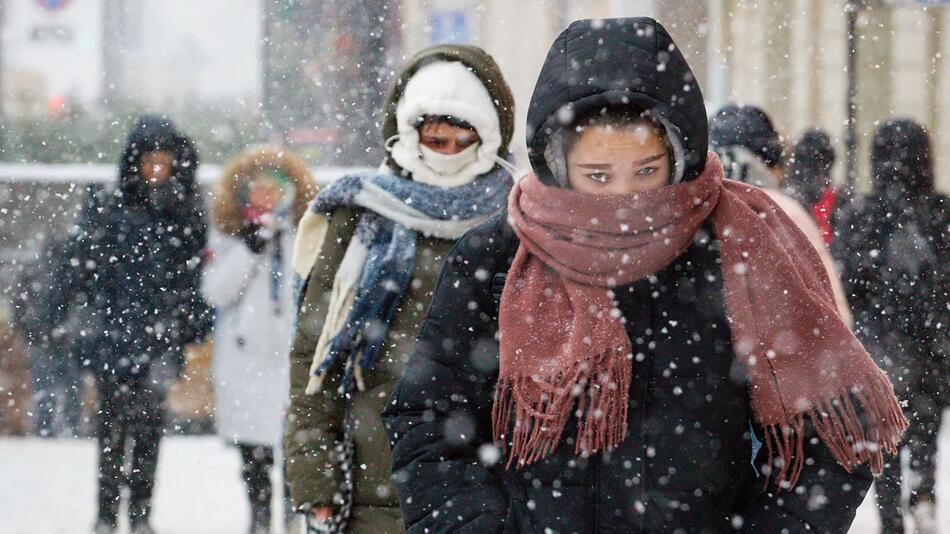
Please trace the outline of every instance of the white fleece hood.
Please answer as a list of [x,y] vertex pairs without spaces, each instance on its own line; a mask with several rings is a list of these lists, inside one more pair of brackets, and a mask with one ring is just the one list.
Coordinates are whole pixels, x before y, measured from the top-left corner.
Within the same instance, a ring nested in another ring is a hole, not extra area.
[[[389,148],[393,160],[401,167],[412,174],[413,180],[431,185],[448,188],[463,185],[472,181],[478,176],[491,170],[496,164],[498,151],[502,142],[500,123],[495,105],[483,83],[467,66],[457,61],[439,61],[423,67],[410,78],[396,108],[396,119],[398,134]],[[418,126],[419,119],[427,115],[447,115],[466,121],[474,127],[480,138],[474,157],[467,156],[468,162],[452,173],[446,173],[445,169],[453,166],[439,165],[428,166],[420,148]]]

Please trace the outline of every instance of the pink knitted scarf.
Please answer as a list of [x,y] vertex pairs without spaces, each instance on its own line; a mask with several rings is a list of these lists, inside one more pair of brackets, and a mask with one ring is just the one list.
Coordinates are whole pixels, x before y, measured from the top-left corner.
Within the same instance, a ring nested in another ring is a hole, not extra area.
[[515,185],[509,200],[509,213],[521,242],[509,272],[500,305],[500,367],[493,411],[494,439],[503,446],[511,445],[508,466],[530,464],[556,450],[569,417],[578,415],[577,455],[614,448],[625,438],[633,361],[631,344],[610,290],[647,277],[665,267],[686,251],[703,221],[710,220],[720,245],[726,307],[736,356],[749,370],[751,405],[764,432],[771,473],[779,487],[794,487],[803,465],[804,420],[807,416],[834,457],[847,471],[866,461],[876,475],[882,471],[884,450],[893,454],[907,424],[890,383],[838,315],[827,273],[808,239],[763,191],[748,185],[723,179],[721,162],[710,153],[704,172],[696,180],[636,194],[592,195],[544,185],[533,175]]

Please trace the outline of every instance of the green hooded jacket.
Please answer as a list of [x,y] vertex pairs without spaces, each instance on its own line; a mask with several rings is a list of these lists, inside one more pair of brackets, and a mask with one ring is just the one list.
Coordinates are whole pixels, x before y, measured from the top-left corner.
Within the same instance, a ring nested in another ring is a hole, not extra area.
[[[287,479],[295,508],[304,512],[315,506],[339,506],[335,499],[343,473],[333,454],[334,447],[342,441],[345,401],[337,392],[341,371],[331,372],[321,391],[311,396],[304,393],[315,348],[323,326],[335,275],[361,215],[360,209],[350,208],[336,210],[330,218],[327,236],[305,284],[297,318],[297,327],[291,351],[291,388],[284,443]],[[430,238],[419,235],[413,279],[389,326],[386,344],[378,362],[365,378],[365,391],[353,391],[350,402],[354,424],[353,433],[355,442],[353,508],[348,532],[374,534],[404,531],[397,497],[390,480],[391,456],[389,443],[380,416],[403,369],[428,308],[441,268],[454,241]],[[500,153],[507,154],[514,126],[514,108],[513,97],[496,63],[485,51],[472,46],[440,45],[423,50],[412,58],[390,88],[385,104],[384,140],[396,132],[395,110],[403,88],[411,76],[423,66],[433,61],[461,61],[481,79],[496,105],[503,141]],[[395,162],[388,158],[386,164],[395,173],[403,172]]]

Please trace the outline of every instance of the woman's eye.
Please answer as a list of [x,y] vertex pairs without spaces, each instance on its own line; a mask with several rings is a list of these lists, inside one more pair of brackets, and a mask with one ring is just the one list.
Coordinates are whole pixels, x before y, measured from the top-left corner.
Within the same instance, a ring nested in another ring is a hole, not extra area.
[[599,183],[605,183],[609,181],[609,177],[606,173],[600,172],[594,172],[596,173],[591,173],[587,175],[590,179]]
[[648,176],[654,174],[658,169],[657,167],[649,166],[651,167],[646,167],[642,168],[635,173],[639,176]]

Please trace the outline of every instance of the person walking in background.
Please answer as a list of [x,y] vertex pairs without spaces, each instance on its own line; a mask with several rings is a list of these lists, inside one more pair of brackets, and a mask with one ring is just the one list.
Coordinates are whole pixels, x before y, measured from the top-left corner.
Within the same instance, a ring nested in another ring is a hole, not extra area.
[[724,179],[719,157],[707,151],[707,117],[702,93],[683,55],[662,25],[650,18],[576,20],[556,38],[541,69],[528,112],[527,143],[534,173],[516,182],[507,211],[465,235],[449,254],[409,363],[383,415],[393,443],[393,477],[410,534],[460,532],[780,532],[846,532],[871,483],[871,471],[880,472],[884,451],[893,453],[906,425],[890,383],[838,316],[826,269],[801,231],[760,188]]
[[785,160],[783,142],[771,119],[766,112],[757,106],[733,103],[725,105],[711,118],[709,138],[711,148],[719,155],[728,178],[768,189],[776,189],[780,187],[784,176],[783,165]]
[[787,162],[785,179],[781,187],[785,193],[796,200],[810,213],[820,229],[825,243],[830,246],[834,236],[835,218],[839,203],[840,192],[832,185],[831,171],[835,161],[835,151],[829,136],[821,130],[809,130],[804,133],[796,144],[791,159]]
[[[128,514],[133,534],[152,533],[149,520],[159,447],[163,433],[163,403],[167,387],[183,370],[185,345],[198,341],[210,330],[210,313],[200,294],[201,256],[207,240],[203,205],[195,179],[199,158],[191,140],[179,133],[168,117],[148,115],[136,120],[119,161],[119,180],[114,190],[102,192],[95,209],[86,210],[60,259],[58,270],[69,293],[62,301],[81,305],[88,319],[102,326],[92,334],[99,339],[87,345],[94,349],[81,357],[95,376],[100,405],[97,433],[99,452],[97,534],[113,532],[117,526],[122,485],[129,489]],[[60,325],[49,324],[51,331]]]
[[62,236],[50,236],[43,244],[35,260],[23,268],[17,284],[18,288],[14,309],[14,317],[28,345],[33,389],[33,434],[42,437],[78,436],[80,427],[82,394],[83,388],[79,366],[83,347],[82,343],[87,334],[99,330],[86,320],[80,302],[70,303],[66,299],[79,297],[78,293],[63,285],[72,281],[63,269],[71,270],[72,266],[61,263],[70,242]]
[[780,191],[784,174],[784,159],[781,138],[768,115],[760,108],[749,105],[729,104],[714,115],[710,123],[709,145],[719,156],[722,162],[726,178],[761,187],[770,197],[796,224],[805,235],[818,253],[829,274],[838,310],[846,324],[852,325],[851,311],[832,256],[828,248],[822,231],[809,213],[791,197]]
[[[214,200],[214,219],[217,232],[212,233],[202,287],[203,294],[215,310],[213,377],[215,398],[215,418],[218,434],[239,448],[243,464],[242,473],[250,505],[252,534],[270,532],[273,491],[270,476],[275,458],[279,456],[289,381],[288,358],[294,314],[290,259],[296,225],[316,192],[315,182],[305,162],[294,154],[276,146],[260,146],[247,149],[230,162],[216,185]],[[290,517],[282,507],[278,515],[289,521]]]
[[291,357],[291,405],[288,413],[285,443],[288,478],[296,507],[307,514],[313,527],[336,532],[380,534],[405,531],[390,477],[390,447],[379,417],[402,371],[436,283],[436,277],[454,240],[502,208],[512,183],[508,149],[514,127],[514,101],[496,62],[483,50],[470,46],[443,45],[425,49],[410,59],[393,83],[385,101],[383,133],[388,156],[378,172],[342,177],[321,192],[300,223],[295,246],[294,267],[302,290]]
[[[909,453],[912,475],[909,506],[918,533],[935,533],[935,473],[938,435],[943,411],[948,403],[948,378],[950,374],[950,339],[946,330],[950,320],[950,200],[934,191],[934,166],[929,133],[911,119],[891,119],[877,129],[871,147],[872,194],[856,200],[842,215],[838,237],[833,244],[836,257],[843,267],[843,279],[855,313],[857,333],[881,366],[889,373],[900,397],[907,401],[912,423],[904,448]],[[899,456],[887,460],[884,476],[876,483],[883,533],[904,533],[901,491],[901,464]]]

